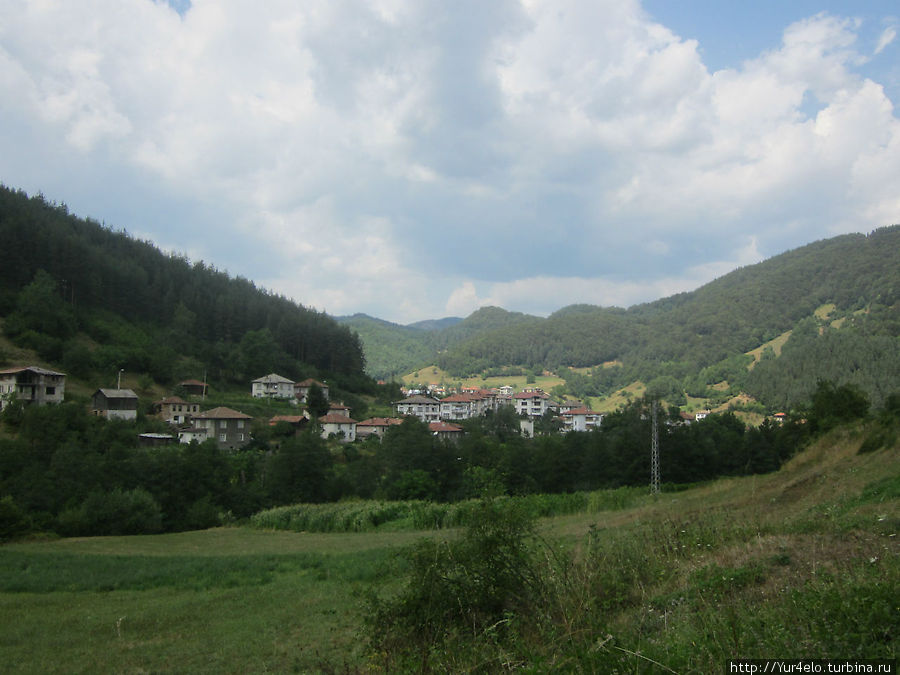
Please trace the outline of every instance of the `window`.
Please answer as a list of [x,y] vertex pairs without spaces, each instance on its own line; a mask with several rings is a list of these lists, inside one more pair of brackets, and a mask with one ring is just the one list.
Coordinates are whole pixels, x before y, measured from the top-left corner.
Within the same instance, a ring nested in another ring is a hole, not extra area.
[[49,386],[47,387],[46,388],[46,395],[51,396],[55,395],[55,387],[51,387]]
[[237,428],[239,429],[243,429],[244,427],[244,420],[238,420],[237,424]]
[[220,420],[219,425],[220,429],[225,429],[227,426],[227,421],[225,420]]
[[219,438],[220,442],[225,442],[226,440],[226,435],[227,434],[223,433],[219,435]]

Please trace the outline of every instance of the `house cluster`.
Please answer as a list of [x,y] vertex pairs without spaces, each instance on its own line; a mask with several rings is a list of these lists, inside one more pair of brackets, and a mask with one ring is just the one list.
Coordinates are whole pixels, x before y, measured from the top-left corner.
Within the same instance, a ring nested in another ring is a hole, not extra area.
[[[271,398],[288,400],[298,405],[306,403],[311,389],[317,386],[329,404],[329,411],[316,419],[322,437],[348,442],[373,436],[381,438],[391,426],[401,424],[404,417],[413,416],[428,424],[433,436],[450,439],[461,437],[464,429],[454,422],[484,415],[511,405],[519,416],[522,434],[534,435],[534,419],[550,414],[559,421],[562,431],[588,431],[601,427],[604,415],[576,401],[558,402],[539,388],[529,388],[516,393],[510,385],[494,389],[465,388],[439,398],[434,391],[405,391],[406,398],[392,404],[397,416],[354,420],[346,406],[329,400],[328,384],[311,379],[297,382],[273,373],[251,381],[251,395],[256,398]],[[200,403],[172,395],[153,403],[152,412],[174,428],[174,434],[144,434],[141,441],[151,444],[215,440],[219,448],[234,450],[245,446],[251,439],[251,416],[224,406],[202,411]],[[0,369],[0,411],[13,400],[40,405],[63,402],[65,394],[65,374],[34,366]],[[97,389],[91,397],[91,413],[105,418],[131,420],[137,417],[138,397],[133,390],[118,387]],[[312,423],[310,411],[306,408],[296,415],[279,415],[270,419],[270,426],[285,422],[298,431]],[[207,395],[207,383],[187,379],[177,386],[193,398]],[[710,411],[702,411],[693,415],[681,414],[686,423],[704,418]]]
[[432,422],[469,419],[483,415],[490,411],[496,412],[502,406],[513,406],[516,412],[522,419],[522,430],[527,433],[533,433],[533,421],[549,413],[560,419],[562,431],[587,431],[602,425],[603,414],[589,409],[580,402],[558,402],[540,388],[527,388],[515,394],[511,385],[493,389],[464,388],[439,399],[433,389],[426,393],[419,391],[408,391],[406,398],[394,404],[398,415],[412,415],[426,422]]

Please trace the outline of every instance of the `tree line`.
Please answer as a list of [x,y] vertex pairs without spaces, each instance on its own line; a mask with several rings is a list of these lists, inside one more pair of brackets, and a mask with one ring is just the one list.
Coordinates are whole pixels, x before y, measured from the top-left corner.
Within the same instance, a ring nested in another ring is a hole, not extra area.
[[[643,399],[605,417],[602,428],[591,432],[550,433],[526,439],[519,434],[519,419],[511,408],[463,422],[467,432],[461,441],[448,441],[432,435],[427,425],[412,417],[389,429],[384,438],[343,444],[322,439],[315,430],[295,434],[290,425],[256,425],[252,444],[239,452],[219,451],[213,441],[148,448],[136,445],[137,431],[158,428],[159,422],[141,417],[136,423],[88,416],[83,407],[69,402],[56,406],[8,406],[1,416],[5,432],[0,438],[0,536],[32,529],[70,535],[126,534],[203,528],[246,517],[269,507],[302,502],[317,503],[352,498],[370,499],[452,501],[479,496],[484,493],[518,495],[573,492],[649,484],[650,417]],[[676,408],[666,410],[659,427],[662,479],[667,484],[687,484],[727,475],[742,475],[774,471],[814,436],[870,414],[869,397],[853,386],[820,382],[806,410],[790,421],[747,428],[734,414],[714,415],[691,425],[682,424]],[[869,449],[896,443],[900,420],[900,394],[894,393],[875,417],[880,425],[867,441]]]

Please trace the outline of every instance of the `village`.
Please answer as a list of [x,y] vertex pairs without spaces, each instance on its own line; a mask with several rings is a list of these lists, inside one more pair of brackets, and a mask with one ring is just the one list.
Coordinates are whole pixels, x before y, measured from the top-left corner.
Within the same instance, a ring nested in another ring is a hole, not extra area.
[[[493,388],[462,387],[457,391],[440,397],[429,389],[400,389],[405,398],[392,403],[394,417],[370,417],[359,422],[352,417],[352,410],[340,402],[332,401],[328,384],[311,378],[296,382],[275,372],[250,381],[250,394],[253,398],[286,401],[298,407],[297,414],[278,414],[268,419],[268,425],[288,424],[298,432],[315,421],[321,436],[348,443],[374,436],[381,438],[391,426],[402,424],[404,417],[414,417],[426,423],[434,436],[447,439],[460,438],[465,432],[458,422],[496,412],[503,407],[512,407],[519,419],[520,433],[526,437],[534,436],[534,421],[550,416],[561,433],[590,431],[602,425],[604,414],[593,410],[578,401],[557,401],[540,388],[527,386],[520,392],[509,385]],[[173,394],[152,402],[151,414],[172,426],[172,433],[145,433],[140,439],[143,444],[190,443],[213,439],[221,450],[237,450],[251,442],[252,416],[225,406],[202,409],[209,385],[199,380],[185,380],[177,383],[176,390],[185,396]],[[0,370],[0,411],[14,400],[37,405],[60,403],[65,399],[66,374],[35,366],[20,366]],[[98,388],[91,397],[90,414],[112,419],[133,420],[137,418],[140,399],[134,391],[118,385],[114,388]],[[324,414],[314,415],[307,404],[314,388],[329,406]],[[685,420],[701,419],[708,413],[704,412]]]

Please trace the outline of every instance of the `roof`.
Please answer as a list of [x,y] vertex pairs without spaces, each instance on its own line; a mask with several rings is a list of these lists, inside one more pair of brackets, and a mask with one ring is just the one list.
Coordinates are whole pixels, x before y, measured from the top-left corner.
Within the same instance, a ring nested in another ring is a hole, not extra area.
[[35,366],[19,366],[17,367],[0,370],[0,375],[5,375],[16,374],[22,372],[30,371],[38,374],[54,376],[60,376],[65,377],[66,374]]
[[519,399],[528,399],[539,398],[546,399],[550,398],[548,394],[544,392],[540,391],[534,391],[530,392],[522,392],[514,394],[512,398]]
[[306,379],[301,382],[297,382],[295,386],[302,387],[310,387],[314,384],[319,386],[320,388],[324,388],[328,386],[327,384],[318,381],[311,378]]
[[252,419],[252,417],[242,413],[226,407],[217,407],[194,416],[194,419]]
[[599,415],[603,414],[589,409],[583,406],[582,407],[569,410],[560,414],[564,416],[585,415]]
[[252,380],[253,383],[261,382],[262,383],[287,383],[294,384],[294,381],[279,375],[275,373],[272,373],[265,376]]
[[344,415],[333,413],[329,413],[318,418],[319,422],[327,424],[329,423],[334,424],[357,424],[356,421]]
[[371,418],[357,423],[357,426],[385,426],[383,427],[402,424],[403,420],[398,418]]
[[99,388],[94,395],[100,393],[108,399],[118,398],[119,399],[137,399],[138,397],[135,392],[129,389]]
[[461,393],[459,394],[454,394],[441,399],[441,402],[446,402],[450,403],[459,402],[470,402],[482,399],[485,397],[472,393]]
[[440,401],[432,397],[421,395],[414,395],[407,398],[397,402],[394,404],[412,403],[435,404],[439,404]]
[[179,383],[180,386],[186,385],[199,386],[208,387],[207,383],[194,379],[187,379],[189,380],[184,380]]
[[445,422],[440,421],[438,422],[429,422],[429,430],[432,432],[462,432],[463,430],[461,426]]
[[302,415],[276,415],[271,418],[269,424],[273,426],[280,422],[286,422],[292,424],[300,424],[305,421],[307,421],[306,417]]

